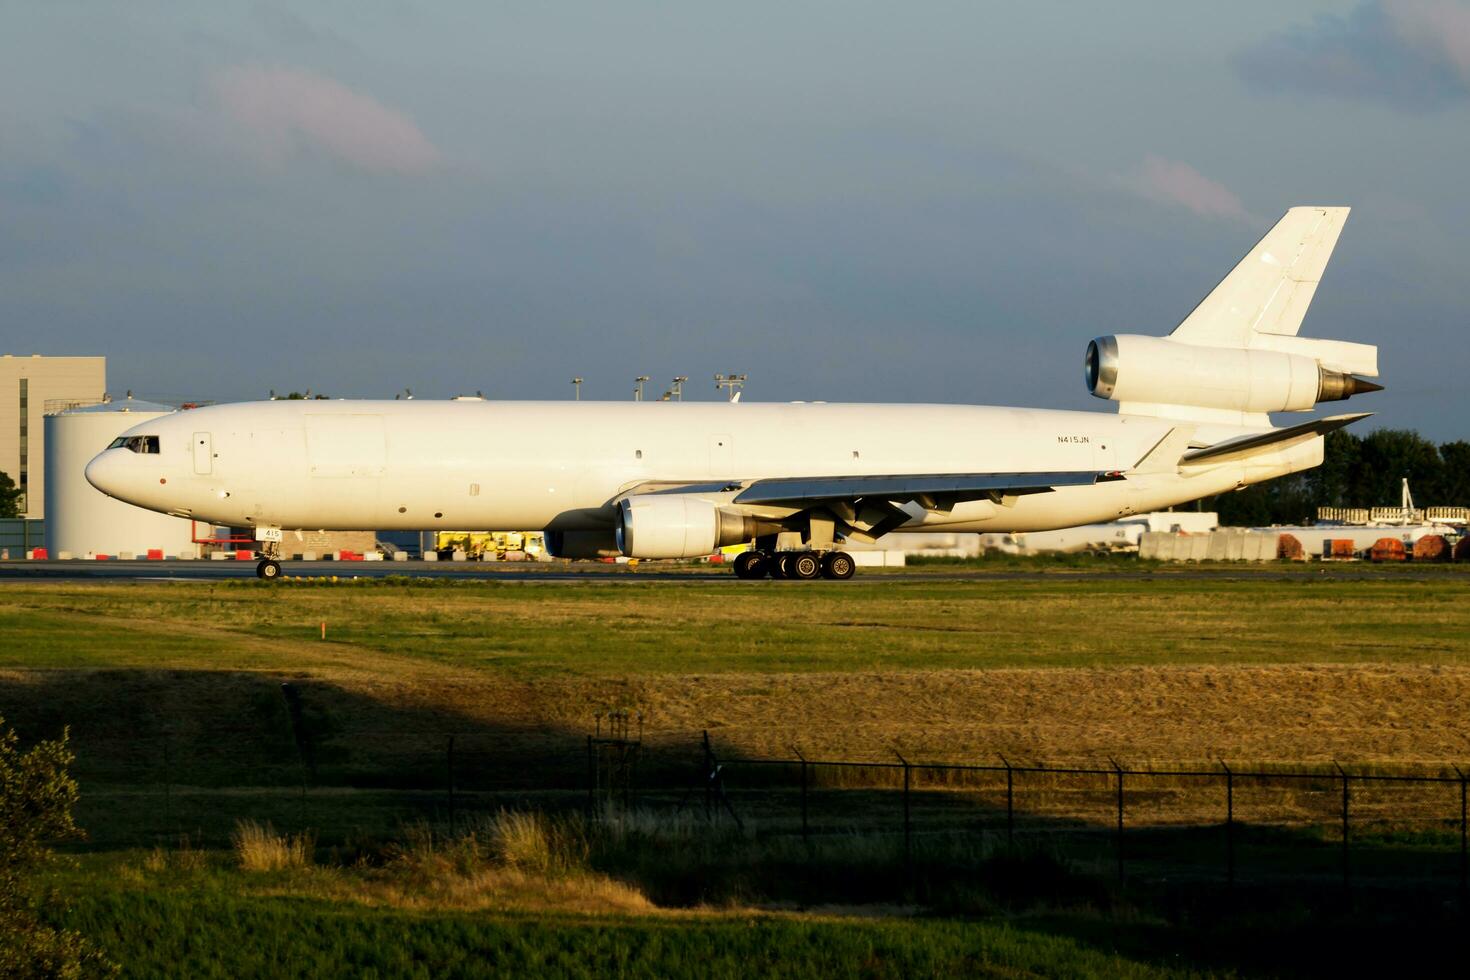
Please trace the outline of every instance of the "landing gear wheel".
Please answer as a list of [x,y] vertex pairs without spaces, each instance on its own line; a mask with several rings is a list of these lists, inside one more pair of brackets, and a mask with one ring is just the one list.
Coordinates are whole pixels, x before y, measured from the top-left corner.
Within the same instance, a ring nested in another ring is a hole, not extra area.
[[822,563],[818,555],[808,552],[795,554],[789,565],[790,577],[805,580],[816,579],[821,573]]
[[757,579],[766,577],[770,563],[765,555],[759,552],[745,552],[736,556],[734,563],[734,573],[737,578],[746,579]]
[[821,573],[825,578],[835,580],[843,580],[850,579],[855,573],[855,562],[849,554],[840,551],[826,553],[821,559]]
[[794,578],[793,567],[793,561],[796,556],[791,552],[782,552],[776,556],[771,570],[772,578],[785,579]]
[[282,572],[282,567],[279,561],[272,559],[266,559],[258,562],[256,573],[258,578],[265,580],[273,580],[279,578]]

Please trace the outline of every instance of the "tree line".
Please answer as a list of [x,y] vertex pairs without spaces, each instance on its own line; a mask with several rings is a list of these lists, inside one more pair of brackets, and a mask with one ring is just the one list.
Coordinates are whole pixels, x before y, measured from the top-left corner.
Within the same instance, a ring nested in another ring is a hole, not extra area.
[[1470,442],[1459,440],[1438,445],[1411,430],[1378,430],[1362,436],[1340,429],[1325,436],[1324,463],[1317,468],[1200,501],[1200,510],[1217,510],[1222,526],[1251,526],[1308,523],[1315,517],[1318,506],[1362,508],[1399,505],[1402,479],[1408,478],[1416,506],[1470,506]]

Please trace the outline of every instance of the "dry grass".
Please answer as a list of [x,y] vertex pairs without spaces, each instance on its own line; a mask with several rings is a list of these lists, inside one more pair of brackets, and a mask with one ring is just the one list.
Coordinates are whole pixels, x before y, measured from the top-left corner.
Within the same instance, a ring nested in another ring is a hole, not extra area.
[[311,864],[314,850],[314,838],[308,833],[293,835],[278,834],[270,824],[243,820],[238,822],[231,839],[240,869],[248,871],[267,872],[307,867]]
[[[297,764],[278,687],[289,678],[323,726],[318,755],[331,761],[313,798],[329,792],[342,770],[392,786],[412,774],[437,787],[447,733],[455,732],[462,771],[575,785],[583,766],[581,741],[599,713],[618,706],[641,712],[650,749],[675,765],[694,766],[700,730],[707,728],[722,759],[738,755],[893,761],[895,749],[914,762],[1028,762],[1147,765],[1271,762],[1347,766],[1446,764],[1470,757],[1463,715],[1470,698],[1470,610],[1463,576],[1337,582],[1261,574],[1217,579],[1138,581],[1095,575],[1084,581],[883,582],[836,587],[731,589],[726,583],[259,589],[249,587],[151,584],[15,585],[0,596],[0,629],[19,640],[1,653],[0,705],[39,731],[70,722],[89,785],[111,788],[158,780],[166,757],[183,801],[198,787],[239,787],[294,777]],[[505,847],[506,868],[548,869],[547,830],[511,813],[501,831],[483,830],[483,847]],[[1053,784],[1028,776],[1029,804],[1049,814],[1106,812],[1108,788]],[[1156,802],[1162,816],[1214,812],[1215,788],[1140,782],[1128,792]],[[1305,818],[1322,810],[1316,790],[1278,792],[1264,787],[1244,789],[1240,805]],[[343,624],[328,644],[313,638],[320,620]],[[818,783],[836,789],[847,777],[820,771]],[[158,728],[174,733],[166,750]],[[926,789],[944,788],[921,772]]]
[[402,839],[389,849],[389,861],[381,868],[358,866],[347,874],[321,868],[304,885],[322,897],[404,909],[555,910],[589,914],[651,911],[653,906],[636,887],[594,872],[587,865],[588,848],[584,831],[578,819],[527,811],[499,811],[457,835],[438,834],[428,824],[418,823],[404,828]]
[[171,849],[160,846],[156,846],[144,856],[142,864],[144,870],[155,873],[171,871],[187,873],[203,870],[207,865],[205,853],[195,847],[188,834],[180,834],[175,848]]

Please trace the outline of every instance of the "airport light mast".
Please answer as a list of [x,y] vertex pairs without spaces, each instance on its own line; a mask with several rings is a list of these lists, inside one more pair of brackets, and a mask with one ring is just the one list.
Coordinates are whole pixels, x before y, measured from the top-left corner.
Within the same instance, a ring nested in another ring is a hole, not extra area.
[[638,376],[635,380],[635,401],[639,402],[643,401],[644,388],[644,384],[650,380],[650,376]]
[[571,382],[574,387],[574,400],[580,401],[580,388],[584,379],[580,376],[574,376],[571,380]]
[[734,402],[738,401],[744,385],[748,378],[748,374],[724,374],[716,373],[714,377],[716,389],[729,389],[729,401]]

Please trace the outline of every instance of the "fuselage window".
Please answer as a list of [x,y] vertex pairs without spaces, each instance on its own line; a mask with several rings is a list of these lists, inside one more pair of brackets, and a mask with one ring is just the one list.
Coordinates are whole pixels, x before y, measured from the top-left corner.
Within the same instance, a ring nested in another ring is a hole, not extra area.
[[136,436],[123,439],[115,440],[112,446],[126,448],[132,452],[142,454],[159,454],[159,436]]

